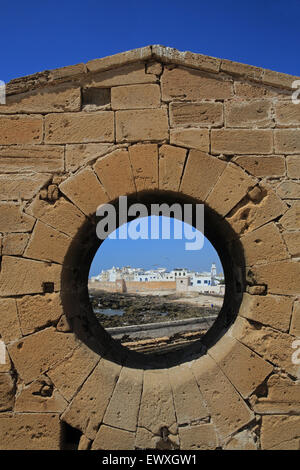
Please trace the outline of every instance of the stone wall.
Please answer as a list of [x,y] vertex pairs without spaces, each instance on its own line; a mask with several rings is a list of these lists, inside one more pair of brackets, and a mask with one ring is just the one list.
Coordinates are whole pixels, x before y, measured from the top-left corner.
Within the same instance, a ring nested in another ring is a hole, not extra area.
[[[1,238],[0,307],[0,333],[6,347],[6,362],[0,365],[0,449],[65,449],[69,425],[81,432],[78,448],[107,449],[173,448],[190,449],[298,449],[300,432],[299,366],[292,361],[293,343],[300,334],[299,265],[299,216],[300,106],[291,102],[293,77],[268,70],[159,46],[151,46],[110,57],[13,80],[7,87],[7,104],[0,106],[0,230]],[[226,291],[223,307],[216,322],[201,344],[155,361],[120,348],[95,320],[88,300],[87,283],[90,264],[99,245],[95,232],[95,210],[101,204],[115,199],[128,194],[133,202],[200,202],[205,204],[205,234],[217,249],[224,268]]]

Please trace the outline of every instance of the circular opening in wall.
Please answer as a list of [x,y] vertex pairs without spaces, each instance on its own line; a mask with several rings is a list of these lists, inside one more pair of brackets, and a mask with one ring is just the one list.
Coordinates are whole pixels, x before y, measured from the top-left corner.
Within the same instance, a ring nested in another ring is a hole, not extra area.
[[95,315],[100,323],[113,338],[129,349],[146,354],[160,354],[178,350],[200,340],[210,328],[216,319],[222,307],[225,293],[225,282],[222,264],[214,247],[204,235],[190,224],[176,218],[156,215],[139,218],[124,224],[112,232],[103,242],[97,251],[90,268],[88,285],[90,301]]
[[[100,355],[116,362],[144,366],[166,367],[188,361],[202,354],[224,334],[237,316],[245,286],[243,253],[240,243],[225,218],[193,199],[177,193],[150,191],[127,197],[127,221],[123,219],[119,200],[111,203],[115,217],[112,225],[107,218],[108,212],[89,217],[72,242],[62,271],[62,300],[69,325],[79,339]],[[171,209],[169,214],[152,212],[152,204],[166,204],[169,209],[175,203],[181,208],[181,217]],[[198,228],[197,206],[202,206],[204,224]],[[184,217],[184,209],[187,204],[192,207],[191,217]],[[137,211],[137,205],[141,210],[141,203],[148,210],[147,214]],[[128,211],[133,205],[135,210]]]

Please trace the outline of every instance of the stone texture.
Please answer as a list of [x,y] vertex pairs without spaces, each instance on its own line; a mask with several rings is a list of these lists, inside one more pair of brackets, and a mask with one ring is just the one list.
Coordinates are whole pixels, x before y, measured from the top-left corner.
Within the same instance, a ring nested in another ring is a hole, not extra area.
[[225,450],[257,450],[258,448],[257,437],[249,430],[244,430],[240,432],[239,432],[232,437],[228,440],[223,448]]
[[[211,153],[218,154],[222,153],[227,155],[242,154],[271,154],[273,150],[273,138],[271,130],[241,129],[237,130],[233,129],[212,129],[211,134]],[[282,149],[281,152],[278,146],[275,153],[286,153]]]
[[207,355],[197,360],[193,361],[192,366],[192,370],[198,383],[201,392],[206,402],[211,413],[213,422],[220,437],[224,439],[239,429],[248,424],[253,420],[254,416],[253,414],[231,383],[227,378],[213,359]]
[[0,204],[0,232],[27,232],[31,231],[35,221],[33,217],[23,213],[22,208],[19,204],[15,204],[11,202],[4,202]]
[[220,176],[226,167],[226,163],[200,151],[192,150],[189,153],[185,169],[180,186],[180,191],[198,199],[199,200],[204,201],[215,185]]
[[[92,75],[91,77],[86,80],[87,86],[98,87],[113,87],[122,85],[126,85],[147,83],[151,83],[156,82],[156,76],[152,74],[145,74],[145,65],[140,63],[133,63],[135,64],[125,65],[125,66],[116,68],[112,70],[101,71]],[[89,62],[88,67],[91,71],[91,62]],[[94,65],[92,71],[96,72]]]
[[284,229],[289,230],[296,230],[300,228],[300,201],[296,201],[292,202],[290,207],[280,219],[280,223]]
[[267,362],[248,348],[228,335],[224,335],[218,342],[217,344],[208,350],[208,354],[213,358],[233,385],[244,398],[248,398],[253,391],[257,388],[272,371],[273,367]]
[[44,412],[53,413],[60,413],[64,411],[67,405],[66,401],[63,397],[57,390],[53,388],[53,385],[46,376],[42,376],[27,386],[23,387],[16,397],[15,411],[19,413],[29,412],[34,413]]
[[139,109],[137,110],[125,110],[116,112],[116,138],[117,142],[160,141],[168,139],[168,118],[166,109]]
[[50,177],[51,176],[48,174],[22,175],[0,175],[0,200],[6,201],[11,200],[29,200],[38,192],[40,188],[46,184]]
[[[89,168],[85,168],[74,176],[69,178],[59,186],[60,190],[81,210],[87,215],[90,215],[96,212],[98,206],[107,202],[108,202],[108,198],[95,173]],[[87,193],[86,188],[90,188]]]
[[23,144],[38,144],[42,142],[43,134],[43,117],[38,115],[34,116],[21,116],[15,115],[13,116],[0,116],[0,145]]
[[300,257],[300,233],[295,231],[296,232],[284,232],[283,235],[284,240],[287,246],[287,248],[291,256],[296,257]]
[[[110,198],[112,200],[118,197],[136,192],[129,157],[128,151],[124,149],[119,149],[101,158],[95,163],[94,168],[95,172]],[[111,177],[112,173],[114,176],[113,180]]]
[[166,427],[171,434],[176,434],[177,429],[176,418],[173,402],[171,386],[169,380],[167,371],[163,369],[161,370],[146,370],[144,374],[144,381],[142,397],[138,421],[138,426],[145,428],[152,432],[154,434],[160,435],[161,428]]
[[253,276],[257,284],[267,284],[269,293],[275,294],[292,295],[299,295],[299,281],[300,267],[299,263],[291,261],[279,261],[263,265],[259,265],[251,268],[251,278]]
[[286,127],[296,127],[300,125],[300,111],[299,107],[290,101],[291,102],[277,102],[275,105],[275,119],[278,125]]
[[207,204],[218,213],[224,216],[244,197],[251,187],[255,185],[255,180],[248,176],[248,174],[241,169],[232,164],[228,164],[214,187],[206,199]]
[[52,367],[47,373],[55,386],[67,401],[70,401],[79,390],[86,379],[95,367],[99,360],[100,359],[98,355],[84,345],[82,345],[72,352],[74,353],[64,361]]
[[125,430],[114,428],[104,425],[102,425],[99,430],[91,448],[93,450],[133,450],[134,448],[135,437],[134,433]]
[[111,91],[111,105],[113,110],[128,109],[134,109],[157,108],[160,106],[160,89],[159,85],[153,84],[149,84],[145,85],[134,85],[117,87],[113,87]]
[[73,334],[61,333],[56,331],[54,327],[50,327],[26,337],[8,346],[8,350],[17,371],[23,380],[28,383],[36,379],[41,373],[46,372],[52,366],[64,360],[78,346],[78,342],[75,338]]
[[218,446],[218,441],[216,433],[213,424],[201,424],[201,425],[179,428],[180,448],[182,450],[213,450]]
[[13,408],[15,399],[15,384],[13,379],[10,373],[1,373],[0,371],[0,412],[7,411],[11,410]]
[[274,131],[274,140],[275,152],[281,154],[300,154],[300,135],[299,130],[295,129],[278,129]]
[[239,314],[241,316],[262,324],[275,328],[284,332],[288,332],[291,316],[293,302],[293,298],[284,296],[270,295],[250,295],[244,292],[242,303],[240,307]]
[[129,147],[129,156],[136,189],[138,191],[153,189],[158,189],[158,149],[156,144],[142,144],[140,145],[133,145]]
[[0,334],[2,339],[6,343],[19,339],[22,335],[21,334],[20,326],[18,317],[18,313],[15,299],[7,298],[9,299],[0,299]]
[[49,89],[37,90],[31,93],[26,93],[8,96],[6,101],[6,105],[1,106],[1,113],[44,113],[74,111],[80,111],[81,101],[81,92],[80,88],[64,87],[57,87]]
[[29,234],[25,233],[12,233],[4,235],[2,243],[2,254],[5,255],[22,255],[28,242],[29,238]]
[[229,98],[232,96],[232,83],[229,81],[225,81],[209,77],[201,72],[192,69],[182,68],[171,68],[165,67],[161,80],[162,88],[162,99],[165,101],[170,101],[175,98],[179,99],[193,100],[210,99],[219,100]]
[[254,264],[260,264],[275,261],[283,260],[289,258],[289,254],[286,247],[279,230],[274,223],[270,223],[244,235],[240,239],[242,243],[244,252],[245,264],[246,266],[250,266]]
[[201,151],[208,152],[209,150],[209,129],[199,129],[188,128],[184,129],[170,129],[170,143],[175,145],[182,146],[189,148],[197,149]]
[[210,127],[220,127],[223,123],[223,104],[219,102],[208,102],[194,103],[176,102],[170,104],[170,122],[172,127],[178,127],[191,126],[195,127],[199,126]]
[[287,172],[287,176],[291,178],[295,178],[299,179],[300,177],[300,155],[292,155],[286,157]]
[[116,383],[120,374],[121,366],[101,358],[99,363],[83,385],[61,418],[70,425],[80,430],[90,439],[95,439],[99,426],[103,419],[104,414],[113,392]]
[[273,123],[271,115],[271,102],[263,100],[255,100],[250,102],[246,101],[238,102],[233,101],[229,101],[225,103],[225,117],[226,127],[243,128],[260,127],[264,128],[268,127],[272,127]]
[[[198,385],[190,369],[184,365],[169,368],[169,377],[172,389],[175,409],[178,425],[197,424],[202,420],[209,417],[209,411],[200,392]],[[179,427],[179,433],[180,439],[184,437],[181,433]],[[186,438],[184,442],[189,442]],[[191,429],[195,429],[194,425]],[[183,448],[181,442],[181,448]]]
[[44,413],[28,413],[20,414],[4,413],[0,415],[0,449],[4,450],[59,450],[61,441],[61,425],[58,414]]
[[75,172],[76,170],[90,162],[92,162],[104,155],[113,149],[113,144],[92,143],[87,144],[74,144],[66,145],[66,170],[69,171]]
[[143,371],[123,367],[120,374],[119,378],[108,406],[103,419],[104,424],[112,427],[135,432],[136,430],[139,410],[142,390],[143,382]]
[[112,112],[108,111],[103,112],[87,113],[78,113],[50,114],[45,117],[45,142],[53,144],[58,143],[71,143],[69,144],[92,142],[114,142],[114,116]]
[[32,333],[37,330],[54,323],[57,322],[64,312],[59,293],[47,293],[43,295],[28,295],[17,299],[17,303],[18,315],[22,332],[23,335],[27,335]]
[[300,416],[285,416],[276,415],[272,416],[263,416],[262,420],[261,441],[262,450],[299,450],[300,446]]
[[242,167],[248,172],[257,177],[277,177],[285,175],[285,160],[283,156],[274,156],[276,155],[264,156],[263,155],[257,156],[253,155],[249,156],[239,156],[234,158],[233,161]]
[[252,397],[252,405],[255,412],[261,414],[290,414],[294,413],[298,414],[300,409],[299,399],[300,387],[299,381],[295,382],[290,379],[290,378],[276,374],[272,374],[267,381],[267,396],[257,397]]
[[0,146],[0,171],[3,173],[11,173],[18,172],[21,167],[23,172],[47,172],[60,171],[64,169],[64,150],[63,146],[37,145],[24,145],[20,146],[14,145],[9,146]]
[[299,199],[300,197],[300,182],[292,181],[283,181],[278,185],[277,190],[277,194],[283,199]]
[[159,150],[159,189],[166,190],[174,191],[178,191],[187,153],[185,149],[173,146],[167,145],[163,145]]
[[293,309],[292,318],[290,329],[290,333],[295,336],[300,337],[300,303],[299,301],[295,301]]
[[65,260],[66,254],[71,243],[71,239],[66,235],[39,221],[38,221],[35,227],[29,242],[23,256],[28,258],[42,260],[57,262],[62,264]]

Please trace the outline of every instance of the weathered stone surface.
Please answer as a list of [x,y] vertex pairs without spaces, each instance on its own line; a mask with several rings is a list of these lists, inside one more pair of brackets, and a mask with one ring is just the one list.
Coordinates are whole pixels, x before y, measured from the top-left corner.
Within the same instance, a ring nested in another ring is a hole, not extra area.
[[278,229],[274,223],[269,223],[251,232],[247,233],[240,238],[244,251],[245,265],[250,266],[254,264],[258,264],[275,261],[283,260],[289,258],[289,254],[286,248],[286,246]]
[[276,374],[272,374],[267,381],[267,396],[252,398],[252,405],[255,412],[261,414],[286,414],[299,413],[300,409],[299,399],[300,389],[299,381],[295,382],[286,377]]
[[95,439],[99,426],[103,419],[104,414],[119,376],[121,370],[121,366],[103,359],[102,358],[91,375],[90,375],[65,412],[62,417],[63,421],[76,428],[81,430],[89,439]]
[[249,321],[239,316],[231,329],[232,335],[255,352],[273,364],[280,367],[294,377],[299,378],[299,365],[293,364],[292,361],[292,355],[294,351],[292,343],[295,337],[269,327],[252,325]]
[[40,174],[36,173],[38,174],[32,175],[0,175],[0,200],[6,201],[11,200],[23,200],[30,199],[38,192],[40,188],[46,184],[50,177],[50,174]]
[[146,189],[158,189],[158,149],[156,144],[142,144],[140,145],[133,145],[129,147],[129,156],[136,189],[138,191],[142,191]]
[[171,434],[176,434],[177,429],[176,418],[173,402],[171,384],[170,386],[167,370],[146,370],[144,374],[144,381],[142,397],[138,421],[138,426],[148,429],[154,434],[160,435],[161,428],[166,427]]
[[57,322],[63,313],[63,308],[59,293],[47,293],[43,295],[31,295],[22,297],[17,299],[17,306],[20,325],[23,335],[27,335],[32,333],[38,329]]
[[[60,190],[80,209],[87,215],[95,213],[98,206],[107,202],[108,202],[108,198],[95,173],[89,168],[85,168],[74,176],[70,177],[59,186]],[[89,191],[85,190],[89,187]]]
[[94,161],[98,158],[104,155],[113,149],[113,144],[92,143],[87,144],[72,144],[66,145],[66,170],[74,172],[81,167],[90,162]]
[[236,163],[242,167],[248,172],[257,177],[269,177],[273,176],[276,177],[285,175],[285,158],[282,156],[274,156],[276,155],[264,156],[263,155],[257,156],[253,155],[249,156],[241,156],[235,157],[232,161]]
[[300,154],[300,135],[299,130],[295,129],[276,129],[274,132],[274,140],[275,152],[281,154]]
[[244,430],[236,434],[228,440],[223,448],[223,450],[257,450],[258,448],[257,439],[255,435],[249,430]]
[[291,256],[299,257],[300,255],[300,232],[284,232],[283,235],[284,240],[287,246],[287,248]]
[[40,221],[38,221],[35,227],[31,237],[24,254],[24,257],[41,260],[52,261],[63,264],[66,254],[71,243],[70,237],[56,230]]
[[19,339],[22,336],[18,317],[18,313],[16,304],[16,300],[11,298],[7,299],[0,299],[0,334],[4,342],[7,343],[11,341]]
[[162,72],[163,68],[161,63],[159,62],[148,62],[146,65],[146,73],[154,74],[156,75],[160,75]]
[[134,85],[117,87],[113,87],[111,91],[111,104],[113,110],[126,109],[135,109],[156,108],[160,106],[160,89],[159,85],[155,84],[148,84],[144,85]]
[[288,332],[291,316],[293,302],[293,298],[284,296],[268,295],[260,296],[262,295],[250,295],[244,292],[242,303],[240,307],[239,314],[241,316],[262,324],[275,328],[284,332]]
[[35,220],[34,218],[22,212],[22,208],[19,204],[15,204],[11,202],[2,202],[0,205],[0,232],[30,232],[34,224]]
[[299,179],[300,177],[300,155],[292,155],[286,157],[287,171],[287,173],[288,177],[292,178],[296,178]]
[[162,109],[151,109],[125,110],[116,112],[116,138],[117,142],[160,141],[168,139],[168,118],[166,109],[160,108]]
[[300,303],[299,301],[295,301],[293,309],[291,325],[290,329],[290,333],[295,336],[300,337]]
[[81,92],[80,88],[64,87],[57,87],[49,89],[37,90],[31,93],[22,93],[22,94],[7,96],[6,105],[2,106],[0,110],[2,114],[9,113],[45,113],[71,111],[80,111],[81,101]]
[[291,207],[288,209],[280,220],[280,223],[284,229],[289,230],[296,230],[300,228],[300,201],[295,201],[291,203]]
[[54,413],[52,412],[60,413],[64,411],[67,405],[66,401],[60,393],[55,389],[53,389],[53,385],[46,376],[41,376],[41,377],[29,385],[24,387],[16,396],[15,411],[23,413],[26,412],[35,412],[33,413],[43,412]]
[[182,129],[170,129],[170,143],[175,145],[182,146],[189,148],[193,148],[197,149],[201,151],[208,152],[209,150],[209,129],[202,129],[184,128]]
[[121,429],[113,428],[102,424],[90,449],[95,450],[134,450],[135,437],[134,433]]
[[263,416],[262,420],[261,439],[261,445],[263,450],[299,450],[300,446],[300,416],[286,416],[275,415],[271,416]]
[[102,112],[88,113],[78,113],[50,114],[45,117],[45,142],[53,144],[58,143],[68,143],[103,142],[114,142],[114,117],[113,112],[107,111]]
[[286,74],[270,70],[265,69],[264,71],[263,69],[263,74],[262,79],[263,83],[274,86],[276,86],[284,88],[291,89],[293,82],[298,78],[291,75]]
[[244,197],[251,187],[255,185],[256,181],[247,175],[248,174],[238,167],[237,167],[232,164],[228,164],[214,187],[206,199],[207,204],[218,213],[224,216]]
[[203,201],[205,200],[212,189],[215,185],[218,179],[226,167],[226,163],[201,151],[191,150],[189,153],[185,169],[180,186],[180,191],[191,196]]
[[172,127],[196,126],[213,127],[220,127],[223,123],[223,104],[219,102],[183,103],[185,102],[175,102],[170,104],[170,122]]
[[186,157],[187,153],[186,149],[168,145],[163,145],[159,150],[159,188],[165,190],[178,191]]
[[80,345],[80,347],[73,351],[72,355],[64,361],[52,367],[47,373],[47,374],[51,379],[55,386],[68,402],[70,401],[80,388],[86,379],[98,362],[100,358],[98,355],[84,345]]
[[23,144],[38,144],[42,142],[43,136],[43,117],[38,115],[34,116],[21,116],[15,115],[13,116],[0,116],[0,145]]
[[78,449],[76,450],[89,450],[91,445],[91,440],[89,439],[84,435],[83,434],[80,438],[79,444],[78,445]]
[[215,360],[229,380],[244,398],[248,398],[253,391],[257,388],[272,371],[273,367],[259,356],[238,341],[228,335],[224,335],[217,343],[217,344],[208,350],[208,354]]
[[24,145],[20,146],[14,145],[9,146],[0,146],[0,172],[5,173],[18,172],[21,167],[23,172],[45,172],[62,171],[64,168],[64,150],[63,146],[37,145]]
[[220,68],[221,60],[216,58],[200,54],[194,53],[187,51],[182,52],[170,47],[166,47],[158,45],[152,45],[152,56],[158,60],[162,61],[163,63],[170,64],[170,63],[175,64],[182,65],[211,72],[219,72]]
[[113,427],[129,431],[136,431],[139,410],[142,390],[143,382],[143,370],[137,370],[125,367],[123,367],[120,374],[119,378],[108,406],[103,419],[103,423]]
[[222,71],[235,75],[242,76],[253,79],[258,80],[262,79],[261,78],[263,73],[263,69],[253,66],[241,63],[236,62],[229,60],[223,59],[221,62],[221,71]]
[[201,392],[207,404],[212,416],[213,422],[220,437],[223,439],[230,435],[253,420],[254,416],[253,414],[231,383],[227,378],[213,359],[207,355],[197,360],[193,361],[192,366],[192,370],[198,383]]
[[29,238],[29,234],[23,233],[11,233],[3,236],[2,247],[2,254],[5,255],[22,255],[28,242]]
[[277,190],[277,194],[283,199],[300,199],[300,182],[292,181],[283,181],[278,185]]
[[275,119],[278,125],[286,127],[296,127],[300,125],[300,107],[291,102],[280,102],[280,101],[275,104]]
[[20,414],[4,413],[0,415],[0,449],[11,450],[59,450],[61,441],[61,425],[58,414],[44,413],[28,413]]
[[78,342],[73,334],[61,333],[56,331],[54,327],[50,327],[41,331],[25,337],[18,341],[8,346],[8,350],[16,369],[23,380],[28,383],[36,379],[42,373],[47,371],[52,366],[65,359],[78,346]]
[[11,410],[13,408],[14,404],[15,386],[14,382],[10,373],[1,373],[0,371],[0,412],[7,411]]
[[203,73],[192,69],[182,68],[171,68],[165,67],[161,80],[162,88],[162,99],[165,101],[170,101],[175,98],[190,100],[210,99],[214,99],[216,100],[230,98],[232,95],[232,84],[231,82],[208,77]]
[[[119,149],[101,158],[95,163],[94,168],[95,172],[110,198],[114,199],[118,197],[133,193],[136,191],[131,168],[128,151],[125,149]],[[112,173],[114,175],[113,180],[111,177]]]
[[182,450],[214,450],[218,444],[218,440],[214,426],[211,424],[201,424],[195,426],[179,428],[180,448]]
[[[211,149],[212,153],[217,154],[223,153],[228,155],[239,154],[271,154],[273,150],[273,136],[271,130],[239,129],[240,130],[230,129],[212,129],[211,134]],[[277,149],[277,153],[285,153]]]
[[[148,73],[147,75],[145,72],[145,65],[141,63],[133,63],[135,64],[125,65],[125,66],[116,68],[113,70],[102,71],[94,74],[87,81],[87,86],[104,87],[112,87],[122,85],[127,85],[145,83],[152,83],[157,81],[156,76]],[[90,70],[91,65],[92,61],[88,63],[88,67]],[[94,65],[92,71],[97,71]]]
[[135,438],[135,449],[155,449],[156,447],[157,440],[157,436],[154,435],[149,431],[147,429],[138,427],[137,430]]
[[[178,425],[197,424],[202,420],[209,417],[209,411],[200,392],[198,385],[190,369],[184,365],[169,368],[169,377],[172,389],[175,409]],[[179,428],[179,435],[182,436]],[[194,426],[190,429],[194,429]]]
[[233,101],[229,101],[225,103],[225,117],[226,127],[244,128],[255,127],[255,128],[260,127],[272,127],[273,123],[271,113],[271,102],[261,100],[249,101],[251,102],[246,101],[238,102]]
[[300,267],[299,263],[291,261],[279,261],[271,263],[252,267],[251,270],[255,279],[257,284],[267,284],[269,293],[288,295],[298,295],[299,291]]
[[286,204],[271,190],[263,192],[261,201],[256,202],[249,200],[233,209],[227,216],[227,220],[237,234],[243,234],[255,229],[269,222],[283,214],[287,209]]

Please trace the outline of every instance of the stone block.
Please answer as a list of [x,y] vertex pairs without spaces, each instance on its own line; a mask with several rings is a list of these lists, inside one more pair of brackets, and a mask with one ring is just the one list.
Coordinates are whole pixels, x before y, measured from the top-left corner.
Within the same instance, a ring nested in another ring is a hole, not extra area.
[[29,242],[24,253],[24,257],[33,259],[51,261],[63,264],[69,247],[72,241],[70,237],[39,221],[35,226]]
[[209,151],[209,129],[182,128],[178,129],[170,129],[170,144],[187,147],[188,148],[193,148],[205,152]]
[[20,328],[17,308],[16,304],[16,300],[11,298],[5,299],[1,298],[0,301],[0,335],[5,344],[18,339],[22,336]]
[[13,379],[10,373],[1,373],[0,371],[0,412],[8,411],[12,409],[14,407],[15,395],[15,384]]
[[34,218],[24,213],[21,206],[12,202],[2,202],[0,205],[0,232],[4,233],[7,232],[14,232],[18,233],[27,232],[31,231],[35,222]]
[[214,426],[211,424],[201,424],[195,426],[179,428],[180,448],[182,450],[198,450],[196,451],[205,450],[215,450],[218,445],[218,440],[216,432]]
[[[258,130],[254,129],[212,129],[211,134],[211,152],[214,154],[224,154],[228,155],[241,154],[271,154],[273,151],[273,139],[272,130],[266,129],[262,129]],[[275,153],[286,153],[282,151],[278,151]]]
[[141,84],[139,85],[134,85],[115,87],[111,88],[111,105],[113,110],[140,109],[152,108],[156,108],[160,107],[160,89],[159,85],[155,84]]
[[252,100],[250,101],[227,101],[225,104],[225,117],[226,127],[243,128],[249,128],[253,127],[258,128],[262,128],[273,127],[273,122],[271,114],[271,102],[266,100]]
[[300,134],[299,129],[275,129],[274,132],[274,140],[275,152],[281,154],[300,154]]
[[48,325],[58,322],[63,313],[63,308],[59,293],[47,293],[43,295],[28,295],[17,299],[17,306],[20,325],[23,335],[28,335]]
[[262,420],[261,435],[261,444],[262,450],[299,450],[300,444],[300,416],[288,416],[275,415],[271,416],[263,416]]
[[174,102],[170,104],[170,123],[172,127],[180,127],[191,126],[195,127],[199,126],[208,127],[220,127],[223,123],[223,104],[219,102],[206,102],[196,103]]
[[160,108],[162,109],[149,109],[127,110],[116,111],[116,138],[117,142],[157,141],[162,141],[168,139],[169,135],[168,128],[168,118],[166,109]]
[[276,122],[279,126],[288,127],[296,127],[300,125],[300,107],[291,102],[293,101],[287,102],[280,102],[280,101],[275,104],[275,118]]
[[40,189],[42,187],[46,184],[50,177],[50,174],[38,174],[33,175],[0,175],[0,200],[6,201],[13,200],[17,201],[24,200],[28,200],[34,197]]
[[96,161],[100,157],[113,150],[114,146],[112,144],[92,143],[87,144],[70,144],[66,145],[66,170],[74,172],[81,167],[90,162]]
[[187,153],[186,149],[181,148],[169,145],[162,145],[159,150],[159,189],[173,191],[178,191],[185,162]]
[[283,237],[287,247],[288,251],[292,257],[300,257],[300,232],[295,231],[293,232],[283,232]]
[[27,386],[23,387],[16,397],[15,411],[19,413],[40,413],[46,412],[51,413],[62,413],[65,409],[67,405],[67,401],[63,397],[57,390],[53,388],[53,385],[46,376],[41,376],[41,377]]
[[139,145],[133,145],[129,147],[129,156],[136,189],[138,191],[149,190],[158,188],[158,148],[156,144],[143,144]]
[[2,243],[2,254],[5,255],[22,255],[28,242],[29,238],[29,234],[25,233],[12,233],[4,235]]
[[31,116],[21,116],[17,115],[9,116],[5,116],[1,115],[0,118],[0,145],[25,144],[40,144],[43,139],[43,117],[39,115]]
[[277,156],[273,155],[267,156],[259,155],[261,156],[251,155],[240,156],[234,157],[232,161],[236,163],[246,170],[249,174],[250,173],[256,177],[277,177],[285,175],[285,160],[284,156]]
[[12,145],[10,146],[0,146],[0,171],[4,173],[17,173],[21,167],[23,172],[45,172],[62,171],[64,168],[64,146],[42,145]]
[[99,430],[93,443],[91,449],[94,450],[134,450],[135,434],[122,429],[114,428],[105,425],[101,425]]

